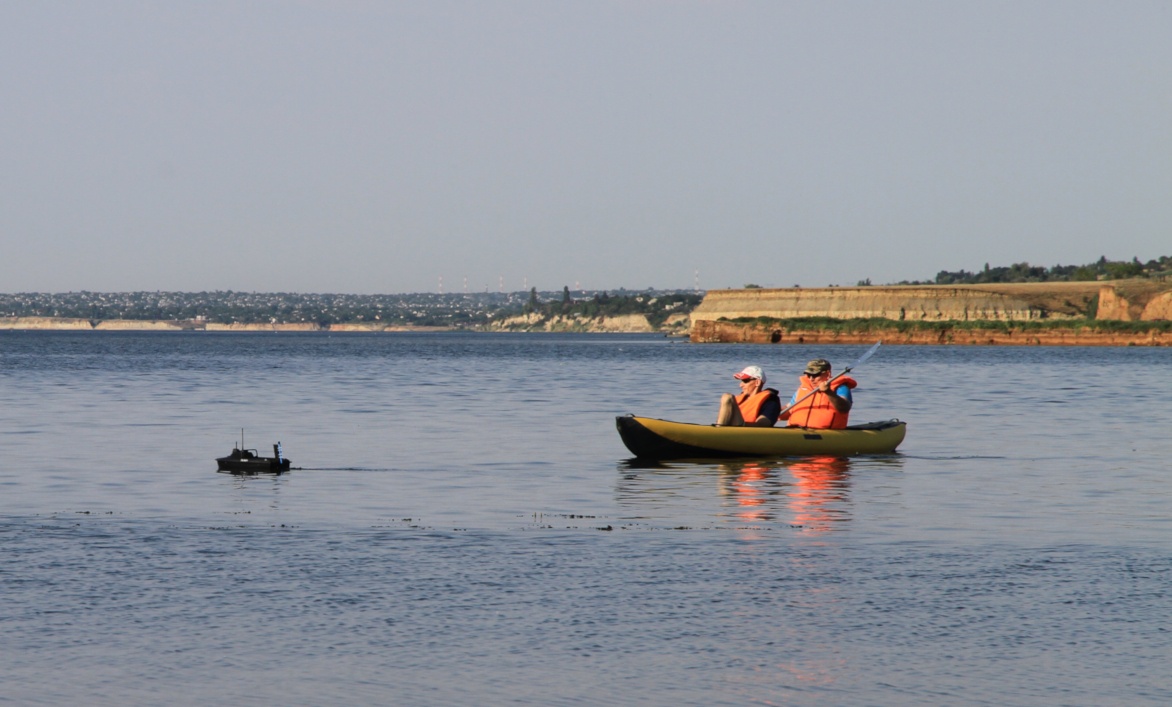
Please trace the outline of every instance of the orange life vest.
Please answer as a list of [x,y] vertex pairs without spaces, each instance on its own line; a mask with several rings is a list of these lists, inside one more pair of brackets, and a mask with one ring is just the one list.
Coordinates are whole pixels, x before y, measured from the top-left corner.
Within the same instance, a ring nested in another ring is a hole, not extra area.
[[742,418],[746,425],[751,425],[756,421],[765,402],[772,396],[777,396],[777,391],[770,388],[765,388],[751,395],[744,393],[740,394],[735,397],[735,401],[740,410]]
[[[802,427],[822,429],[841,429],[847,427],[849,412],[838,412],[833,406],[827,394],[816,392],[805,399],[800,399],[817,389],[821,382],[815,383],[805,375],[799,377],[799,386],[794,397],[800,401],[789,410],[788,425],[792,427]],[[853,390],[858,384],[853,378],[841,376],[832,381],[832,391],[844,385]]]

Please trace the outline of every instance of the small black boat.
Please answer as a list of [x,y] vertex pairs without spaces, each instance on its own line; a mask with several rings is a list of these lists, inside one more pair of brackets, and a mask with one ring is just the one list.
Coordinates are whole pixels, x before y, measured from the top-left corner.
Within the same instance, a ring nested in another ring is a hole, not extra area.
[[274,457],[263,457],[258,455],[257,450],[244,448],[242,429],[241,445],[233,449],[230,455],[216,459],[219,471],[225,471],[233,473],[274,473],[278,474],[290,470],[291,466],[291,460],[283,456],[280,442],[273,445]]

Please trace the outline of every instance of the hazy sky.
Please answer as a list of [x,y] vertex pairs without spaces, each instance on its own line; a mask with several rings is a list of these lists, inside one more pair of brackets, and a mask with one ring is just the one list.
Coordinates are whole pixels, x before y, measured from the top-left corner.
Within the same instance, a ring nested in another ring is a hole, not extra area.
[[688,287],[702,287],[854,285],[931,278],[936,272],[1022,262],[1045,266],[1172,255],[1172,1],[735,1],[731,0],[515,1],[66,1],[6,0],[0,14],[0,292],[209,290],[392,293],[443,290],[522,289]]

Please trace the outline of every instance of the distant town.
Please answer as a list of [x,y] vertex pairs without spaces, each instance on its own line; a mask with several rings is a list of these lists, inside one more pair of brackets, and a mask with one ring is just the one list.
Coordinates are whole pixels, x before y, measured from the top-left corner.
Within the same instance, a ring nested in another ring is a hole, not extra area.
[[89,292],[0,294],[0,317],[45,317],[89,320],[93,322],[113,320],[210,322],[220,324],[251,323],[314,324],[324,328],[336,324],[376,323],[387,326],[430,327],[482,329],[506,318],[531,314],[585,317],[643,315],[655,327],[676,312],[686,314],[698,305],[704,293],[693,290],[648,290],[572,291],[567,287],[560,291],[495,293],[335,294],[271,293],[220,291],[190,293],[178,292],[141,292],[107,293]]

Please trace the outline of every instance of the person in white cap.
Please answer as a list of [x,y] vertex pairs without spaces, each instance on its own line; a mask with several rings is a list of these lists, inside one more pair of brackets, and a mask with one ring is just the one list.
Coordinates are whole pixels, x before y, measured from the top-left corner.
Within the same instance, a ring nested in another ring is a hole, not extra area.
[[741,385],[741,395],[726,393],[722,395],[719,414],[716,424],[720,426],[749,426],[772,427],[777,421],[782,408],[777,390],[765,387],[766,377],[760,366],[752,365],[733,375]]

